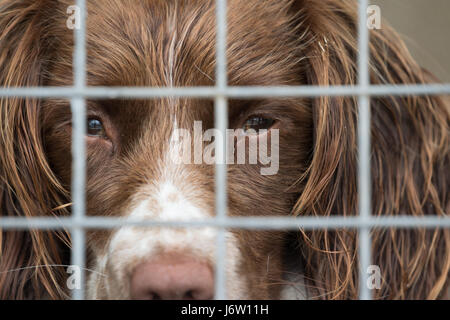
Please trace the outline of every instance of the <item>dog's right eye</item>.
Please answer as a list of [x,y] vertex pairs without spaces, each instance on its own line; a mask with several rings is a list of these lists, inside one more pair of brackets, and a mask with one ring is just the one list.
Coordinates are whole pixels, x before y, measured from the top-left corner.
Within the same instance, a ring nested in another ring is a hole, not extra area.
[[105,136],[105,132],[104,127],[102,123],[99,119],[95,118],[90,118],[88,119],[87,128],[87,134],[90,136],[95,136],[100,137]]
[[267,130],[271,128],[276,121],[270,118],[268,118],[260,116],[255,116],[248,118],[245,122],[243,128],[244,132],[248,132],[250,129],[258,132],[258,131],[263,129]]

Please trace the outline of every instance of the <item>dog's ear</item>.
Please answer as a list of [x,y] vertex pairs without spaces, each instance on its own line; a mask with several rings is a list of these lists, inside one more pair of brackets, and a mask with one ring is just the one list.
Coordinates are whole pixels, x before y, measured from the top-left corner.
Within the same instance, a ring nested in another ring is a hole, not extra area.
[[[371,153],[373,205],[373,215],[443,215],[450,210],[449,187],[450,144],[449,129],[450,117],[449,101],[439,97],[388,97],[371,98],[372,125],[371,129],[372,147]],[[358,112],[357,97],[322,97],[311,100],[314,126],[314,153],[307,172],[302,181],[304,188],[296,203],[293,214],[305,216],[357,215],[357,126]],[[381,271],[381,289],[373,291],[377,298],[441,298],[445,296],[449,283],[450,253],[450,230],[438,230],[428,231],[420,228],[413,230],[376,230],[372,231],[373,249],[373,264],[378,265]],[[298,27],[303,45],[299,44],[301,50],[303,75],[307,85],[357,85],[357,5],[354,1],[303,0],[294,2],[294,9],[298,17]],[[300,238],[303,248],[306,276],[319,298],[358,298],[357,231],[318,231],[309,232],[303,232]],[[382,30],[371,31],[370,58],[370,75],[372,84],[426,83],[430,81],[429,77],[414,61],[401,40],[385,23]]]
[[[45,156],[40,121],[40,100],[31,98],[11,98],[0,98],[0,216],[32,217],[64,214],[64,210],[53,210],[62,204],[66,192],[53,174]],[[60,245],[65,238],[63,234],[37,231],[22,232],[0,230],[0,299],[16,299],[44,297],[49,298],[57,298],[63,296],[63,291],[59,287],[64,269],[57,266],[62,264]],[[52,50],[45,16],[51,9],[43,7],[53,1],[18,1],[8,0],[0,2],[0,87],[31,87],[45,85],[43,77],[47,71],[46,64],[50,59],[48,53]]]

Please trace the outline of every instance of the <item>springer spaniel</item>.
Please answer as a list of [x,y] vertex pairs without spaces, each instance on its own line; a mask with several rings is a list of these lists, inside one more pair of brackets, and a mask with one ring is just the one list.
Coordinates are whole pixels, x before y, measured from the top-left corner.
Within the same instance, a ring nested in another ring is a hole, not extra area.
[[[173,221],[177,219],[200,219],[214,216],[214,166],[205,158],[194,159],[199,147],[214,160],[214,136],[206,133],[215,126],[213,102],[207,99],[162,98],[146,99],[87,100],[87,211],[88,215],[134,217]],[[314,98],[270,98],[247,100],[230,99],[228,128],[233,129],[232,145],[246,142],[254,147],[244,151],[244,161],[228,165],[228,215],[233,216],[350,216],[357,215],[357,100],[353,97],[322,97]],[[350,85],[357,83],[357,5],[351,0],[228,0],[228,79],[231,86]],[[87,77],[89,86],[213,86],[215,82],[215,5],[213,0],[136,0],[124,1],[88,0],[87,39]],[[446,97],[384,97],[371,98],[373,215],[448,215],[450,207],[449,189],[450,111]],[[210,299],[214,293],[215,228],[189,229],[121,227],[116,230],[90,230],[87,235],[88,299]],[[227,290],[229,299],[272,299],[296,297],[312,299],[355,299],[358,295],[357,230],[244,231],[227,230]],[[5,216],[68,216],[71,209],[71,113],[68,99],[0,98],[0,215]],[[67,27],[69,0],[0,0],[0,83],[1,87],[30,86],[72,86],[73,30]],[[446,298],[449,283],[450,253],[450,233],[448,229],[420,229],[373,229],[373,262],[381,269],[381,287],[373,292],[376,299]],[[69,297],[64,266],[70,263],[70,235],[62,231],[1,231],[0,236],[0,299],[59,299]],[[381,30],[371,30],[371,84],[424,84],[434,79],[416,64],[395,32],[384,24]],[[267,157],[249,161],[256,147],[259,156],[265,150]]]

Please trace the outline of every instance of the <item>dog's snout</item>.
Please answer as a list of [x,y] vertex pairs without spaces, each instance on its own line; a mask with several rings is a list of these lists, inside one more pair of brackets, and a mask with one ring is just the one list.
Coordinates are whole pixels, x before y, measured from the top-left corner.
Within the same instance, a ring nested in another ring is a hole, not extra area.
[[213,272],[210,266],[206,263],[202,262],[190,257],[178,256],[168,256],[159,258],[144,263],[138,266],[134,271],[131,278],[131,298],[141,300],[205,300],[212,299],[214,295],[214,283]]

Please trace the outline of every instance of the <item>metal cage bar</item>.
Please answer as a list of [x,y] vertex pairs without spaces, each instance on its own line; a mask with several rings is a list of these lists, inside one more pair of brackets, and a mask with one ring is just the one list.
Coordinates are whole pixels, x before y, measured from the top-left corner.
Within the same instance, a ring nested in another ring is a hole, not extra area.
[[[85,262],[86,243],[85,230],[79,223],[85,219],[85,196],[86,174],[86,157],[85,142],[84,138],[86,130],[86,105],[84,96],[71,99],[73,128],[72,133],[72,190],[73,206],[72,213],[73,225],[71,228],[72,249],[71,264],[80,268],[75,272],[79,272],[79,283],[81,287],[72,289],[72,298],[75,300],[83,300],[85,297]],[[77,0],[76,3],[80,11],[80,28],[75,30],[75,45],[73,62],[74,78],[74,87],[82,91],[86,86],[86,0]]]
[[107,99],[130,98],[142,99],[146,98],[179,97],[214,98],[220,95],[230,98],[244,98],[248,99],[253,98],[276,97],[307,97],[311,98],[325,96],[352,96],[369,95],[373,97],[388,96],[401,96],[414,95],[418,96],[429,95],[450,95],[450,84],[407,85],[371,85],[365,88],[358,85],[346,86],[269,86],[265,87],[257,86],[243,86],[237,87],[229,86],[225,89],[221,90],[215,87],[149,87],[145,88],[137,87],[87,87],[83,89],[68,87],[37,87],[19,88],[15,87],[5,88],[0,88],[0,97],[23,97],[46,98],[68,98],[81,97],[93,99]]
[[[223,223],[227,215],[227,177],[226,154],[226,130],[228,126],[228,103],[226,95],[218,94],[215,98],[215,110],[214,114],[215,120],[215,128],[221,131],[223,137],[221,155],[222,157],[220,165],[216,161],[215,174],[215,183],[216,199],[215,203],[216,209],[216,218],[219,228],[217,232],[216,266],[215,273],[215,298],[223,301],[226,297],[226,231],[223,227]],[[227,86],[227,59],[226,55],[227,23],[227,0],[216,0],[216,88],[220,91],[225,90]]]
[[[366,273],[371,261],[371,249],[370,226],[363,226],[365,220],[369,218],[371,214],[371,177],[370,154],[371,136],[370,97],[367,93],[358,97],[359,110],[358,111],[358,155],[359,159],[358,166],[358,190],[359,215],[361,222],[358,233],[359,239],[358,254],[359,252],[359,296],[360,300],[371,300],[371,292],[366,283],[367,274]],[[369,61],[370,57],[369,48],[369,31],[366,25],[366,11],[368,7],[369,0],[359,0],[359,40],[358,38],[359,53],[358,60],[359,84],[362,89],[368,88],[370,84],[369,73]]]
[[311,229],[330,229],[368,227],[377,228],[413,228],[418,227],[434,229],[437,228],[450,228],[450,217],[430,216],[417,217],[411,216],[372,216],[361,221],[360,217],[355,217],[351,216],[345,217],[341,216],[321,217],[228,217],[221,221],[215,218],[198,220],[162,221],[112,217],[90,216],[80,221],[74,221],[70,218],[36,217],[38,218],[6,217],[0,218],[0,224],[3,229],[29,229],[52,230],[70,228],[75,225],[88,229],[97,229],[101,228],[108,229],[117,228],[122,226],[145,227],[191,228],[208,227],[222,227],[226,228],[260,230],[279,230],[283,229],[298,230],[298,228]]

